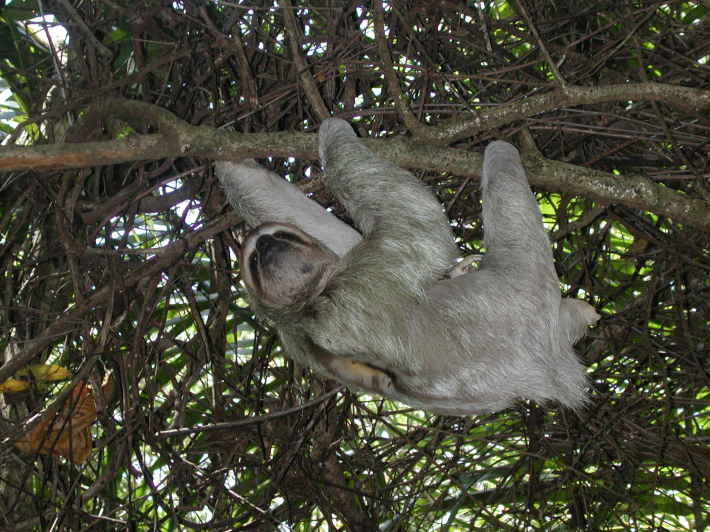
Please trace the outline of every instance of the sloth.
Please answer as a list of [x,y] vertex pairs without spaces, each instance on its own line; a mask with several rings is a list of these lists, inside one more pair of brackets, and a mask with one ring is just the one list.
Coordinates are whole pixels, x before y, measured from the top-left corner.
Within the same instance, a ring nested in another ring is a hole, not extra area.
[[486,147],[481,181],[485,253],[475,268],[451,267],[458,255],[450,226],[437,199],[412,174],[375,155],[361,141],[347,122],[333,118],[325,120],[319,130],[319,155],[325,171],[325,183],[350,216],[357,231],[304,195],[294,186],[250,160],[217,162],[216,173],[230,202],[251,228],[240,252],[240,269],[255,313],[277,327],[286,356],[348,386],[443,415],[467,415],[503,410],[518,400],[555,401],[575,409],[585,405],[586,374],[572,346],[599,317],[591,305],[581,300],[561,298],[551,247],[517,150],[505,141],[494,141]]

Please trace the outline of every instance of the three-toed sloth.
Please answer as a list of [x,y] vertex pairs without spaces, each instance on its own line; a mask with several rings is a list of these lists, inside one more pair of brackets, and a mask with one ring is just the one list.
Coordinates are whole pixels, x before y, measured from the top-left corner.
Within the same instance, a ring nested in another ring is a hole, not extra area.
[[307,197],[294,186],[251,161],[217,163],[216,172],[232,204],[253,229],[243,243],[240,260],[241,273],[256,313],[272,322],[279,332],[287,357],[348,385],[438,413],[460,415],[496,411],[510,406],[516,399],[554,400],[571,407],[580,407],[585,399],[585,372],[573,350],[573,344],[598,317],[593,308],[583,301],[562,298],[548,238],[516,148],[502,141],[492,142],[485,151],[482,179],[485,256],[474,271],[447,276],[457,254],[449,224],[436,198],[409,173],[378,157],[362,144],[346,121],[328,118],[319,129],[319,149],[328,187],[347,210],[359,233]]

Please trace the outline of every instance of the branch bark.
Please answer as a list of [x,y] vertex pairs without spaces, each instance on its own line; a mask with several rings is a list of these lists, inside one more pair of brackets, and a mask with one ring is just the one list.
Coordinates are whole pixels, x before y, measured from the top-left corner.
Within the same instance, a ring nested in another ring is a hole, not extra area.
[[[138,160],[190,156],[222,160],[272,156],[318,159],[317,135],[302,133],[259,133],[247,134],[221,131],[211,127],[190,125],[165,110],[147,103],[121,100],[111,100],[96,106],[103,112],[116,114],[131,123],[138,117],[147,118],[159,128],[160,134],[139,135],[111,141],[24,147],[0,147],[0,170],[55,169],[78,168]],[[543,158],[535,154],[529,154],[523,157],[531,184],[553,191],[582,195],[606,203],[617,203],[653,212],[699,228],[710,228],[710,205],[705,201],[688,197],[640,175],[620,176]],[[402,137],[389,139],[365,139],[366,144],[376,153],[405,168],[450,173],[463,176],[480,176],[481,154]],[[682,90],[707,94],[706,103],[697,93],[693,105],[710,105],[710,92],[678,87]],[[457,138],[465,130],[457,126],[456,132],[449,128],[449,133]],[[529,103],[532,107],[542,105],[542,101]]]
[[570,86],[501,105],[484,109],[474,115],[458,116],[428,130],[427,137],[440,144],[445,145],[506,124],[534,116],[538,114],[566,107],[617,101],[658,101],[693,114],[710,108],[710,91],[696,88],[667,84],[648,82],[644,83],[616,84],[591,87]]

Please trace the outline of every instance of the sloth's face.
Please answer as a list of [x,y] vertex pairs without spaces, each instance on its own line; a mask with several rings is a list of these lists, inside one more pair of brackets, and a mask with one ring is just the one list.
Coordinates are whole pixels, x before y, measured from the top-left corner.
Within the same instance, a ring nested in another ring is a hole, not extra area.
[[322,292],[338,260],[337,255],[307,234],[291,224],[266,223],[249,232],[242,246],[240,261],[243,279],[249,291],[265,305],[280,307],[305,301],[309,298]]

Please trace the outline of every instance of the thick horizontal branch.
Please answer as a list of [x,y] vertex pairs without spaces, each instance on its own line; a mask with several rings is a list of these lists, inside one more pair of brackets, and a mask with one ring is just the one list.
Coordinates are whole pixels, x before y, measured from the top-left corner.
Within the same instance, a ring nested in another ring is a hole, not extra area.
[[439,125],[424,129],[423,135],[430,141],[438,141],[444,145],[517,121],[532,117],[536,115],[566,107],[621,101],[652,101],[663,102],[673,107],[684,110],[691,114],[710,109],[710,91],[696,88],[674,85],[648,82],[647,83],[618,84],[590,87],[570,86],[565,88],[527,97],[525,99],[483,109],[474,114],[460,115]]
[[[106,142],[74,143],[29,147],[0,147],[0,170],[43,169],[63,169],[122,163],[129,161],[189,156],[216,159],[235,159],[272,156],[317,159],[318,155],[316,135],[303,133],[260,133],[248,134],[229,132],[203,126],[195,127],[174,118],[166,134],[140,135]],[[529,156],[525,161],[531,183],[549,190],[585,196],[607,203],[616,203],[656,213],[699,228],[710,228],[710,205],[703,200],[691,198],[642,176],[617,176],[587,168]],[[479,176],[483,157],[478,153],[438,146],[434,143],[419,143],[410,138],[399,137],[391,139],[365,139],[366,144],[376,153],[405,168],[450,173],[465,176]]]
[[271,156],[316,159],[318,155],[315,135],[300,133],[263,133],[245,134],[230,132],[221,132],[212,128],[188,126],[182,129],[179,139],[160,134],[134,135],[130,137],[108,141],[43,145],[30,147],[14,146],[0,147],[0,171],[21,170],[59,170],[118,164],[132,161],[151,160],[189,156],[221,160]]
[[[694,199],[640,175],[618,175],[535,156],[523,156],[523,162],[531,184],[546,190],[591,198],[607,204],[620,204],[666,216],[676,221],[700,228],[710,228],[710,204],[700,199]],[[442,148],[432,145],[416,144],[409,139],[399,138],[380,142],[371,140],[367,142],[373,150],[407,168],[450,173],[463,176],[479,176],[482,163],[482,154],[449,148]]]

